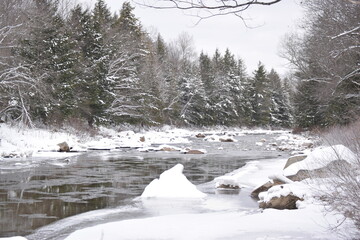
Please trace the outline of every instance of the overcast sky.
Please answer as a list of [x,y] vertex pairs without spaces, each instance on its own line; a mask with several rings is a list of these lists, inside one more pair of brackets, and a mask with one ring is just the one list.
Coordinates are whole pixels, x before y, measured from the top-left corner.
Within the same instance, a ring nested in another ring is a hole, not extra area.
[[[181,10],[158,10],[135,5],[135,14],[148,31],[152,32],[159,32],[167,42],[174,40],[177,36],[183,32],[187,32],[193,37],[196,49],[198,53],[204,51],[212,56],[217,47],[223,53],[227,47],[232,53],[244,60],[250,74],[255,69],[260,61],[264,64],[267,70],[273,68],[281,74],[283,74],[287,71],[286,61],[278,56],[280,42],[282,37],[288,32],[294,30],[299,22],[303,15],[303,10],[299,4],[300,0],[284,0],[274,5],[268,6],[256,6],[245,11],[243,16],[248,19],[247,24],[255,28],[247,28],[240,19],[234,16],[221,16],[208,19],[202,21],[196,25],[198,19],[194,17],[185,15]],[[120,0],[105,0],[112,11],[119,11],[124,1]],[[77,0],[90,7],[95,3],[95,0]]]

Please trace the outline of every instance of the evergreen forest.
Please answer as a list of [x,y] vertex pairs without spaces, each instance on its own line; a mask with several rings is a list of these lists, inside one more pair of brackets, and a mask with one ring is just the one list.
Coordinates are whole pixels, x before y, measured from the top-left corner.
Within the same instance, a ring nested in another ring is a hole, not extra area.
[[134,7],[127,1],[118,12],[112,13],[104,0],[97,0],[92,10],[80,5],[67,7],[59,0],[2,0],[0,10],[0,121],[5,122],[21,122],[30,126],[40,124],[61,126],[75,122],[83,122],[90,126],[126,124],[146,126],[172,125],[179,126],[243,126],[298,127],[307,128],[351,123],[359,117],[360,81],[360,5],[345,1],[332,0],[328,1],[313,0],[304,2],[307,12],[302,35],[289,33],[283,41],[282,54],[292,65],[292,72],[282,79],[275,69],[267,69],[261,62],[261,52],[257,69],[251,73],[247,72],[244,60],[235,56],[242,53],[233,53],[228,48],[224,53],[217,50],[212,54],[195,52],[191,36],[183,32],[173,42],[165,42],[161,35],[152,36],[148,33],[134,13]]

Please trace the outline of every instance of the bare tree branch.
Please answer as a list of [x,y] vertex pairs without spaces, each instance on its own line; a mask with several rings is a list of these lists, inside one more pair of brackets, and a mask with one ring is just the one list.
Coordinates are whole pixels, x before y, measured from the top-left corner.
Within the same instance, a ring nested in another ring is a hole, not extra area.
[[283,0],[280,0],[220,0],[206,0],[208,1],[200,0],[139,0],[134,0],[135,3],[139,5],[155,9],[177,9],[182,10],[190,14],[190,15],[198,17],[200,20],[218,16],[227,15],[234,15],[239,18],[245,22],[245,19],[240,14],[252,6],[269,6],[277,3]]

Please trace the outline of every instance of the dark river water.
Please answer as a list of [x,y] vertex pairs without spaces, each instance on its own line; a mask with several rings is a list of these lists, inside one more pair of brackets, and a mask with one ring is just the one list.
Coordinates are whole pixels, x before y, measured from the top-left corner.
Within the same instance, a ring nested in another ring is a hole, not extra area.
[[[213,143],[194,138],[190,144],[177,144],[178,147],[188,147],[206,149],[208,154],[200,155],[187,155],[175,152],[156,152],[144,153],[134,149],[121,149],[117,151],[95,151],[72,157],[67,157],[64,153],[64,159],[28,159],[24,160],[12,159],[0,162],[0,237],[19,236],[25,236],[29,239],[63,239],[65,235],[81,227],[94,225],[96,223],[122,219],[136,218],[161,214],[148,211],[136,201],[136,197],[140,196],[146,186],[164,171],[179,163],[184,164],[184,173],[191,182],[197,185],[199,189],[223,201],[239,201],[239,206],[251,207],[255,208],[258,204],[249,198],[247,192],[216,192],[212,182],[214,178],[233,171],[244,166],[247,161],[256,160],[265,160],[288,155],[277,151],[265,151],[263,147],[254,145],[258,141],[265,138],[269,142],[277,135],[247,135],[235,137],[239,142],[229,143]],[[176,207],[180,211],[190,210],[180,204]],[[89,220],[91,214],[99,215],[93,221]],[[173,207],[169,208],[174,211]]]

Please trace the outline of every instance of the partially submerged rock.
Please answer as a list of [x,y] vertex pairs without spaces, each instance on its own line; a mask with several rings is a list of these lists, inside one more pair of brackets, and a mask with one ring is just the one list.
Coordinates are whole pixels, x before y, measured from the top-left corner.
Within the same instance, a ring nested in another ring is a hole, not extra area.
[[205,151],[201,150],[192,149],[185,151],[184,154],[205,154]]
[[258,199],[259,199],[259,194],[262,192],[264,192],[268,190],[272,187],[278,185],[280,185],[286,183],[280,180],[272,180],[274,181],[269,181],[252,191],[251,196],[252,197]]
[[222,189],[237,190],[241,188],[237,185],[225,184],[221,184],[215,187],[218,189]]
[[265,201],[263,201],[259,202],[259,207],[262,208],[272,208],[281,210],[286,209],[297,209],[297,207],[296,202],[300,200],[300,201],[304,200],[300,198],[299,197],[292,194],[290,194],[286,196],[274,197],[270,199],[270,201],[263,202]]
[[180,151],[180,149],[168,146],[165,146],[161,148],[157,151],[164,151],[169,152]]
[[267,191],[274,186],[280,185],[293,182],[292,180],[282,175],[270,175],[269,177],[271,180],[260,186],[255,189],[251,194],[252,197],[255,198],[259,199],[259,195],[261,192],[265,192]]
[[68,142],[63,142],[56,145],[60,146],[59,147],[59,152],[70,152],[70,148],[68,144],[66,143]]
[[199,134],[195,135],[195,137],[200,138],[205,138],[206,137],[205,134],[201,133],[197,133]]
[[227,138],[219,138],[219,141],[222,142],[234,142],[235,140],[233,138],[229,137]]

